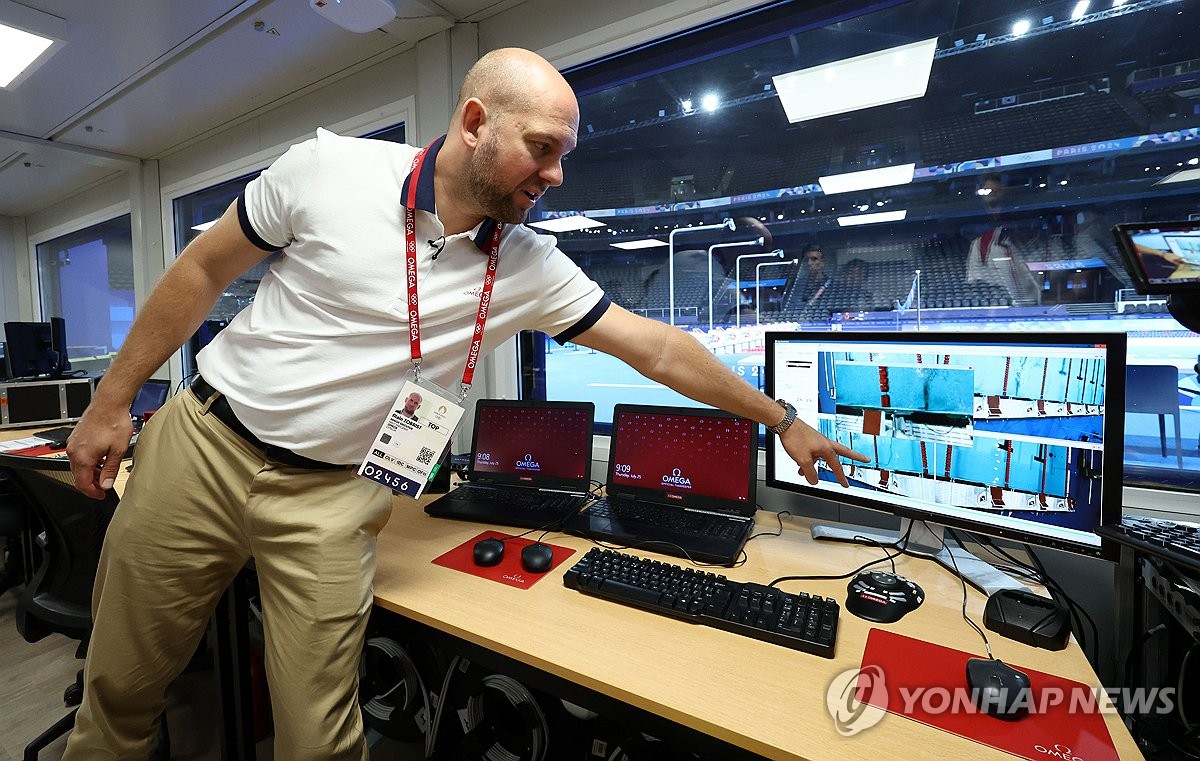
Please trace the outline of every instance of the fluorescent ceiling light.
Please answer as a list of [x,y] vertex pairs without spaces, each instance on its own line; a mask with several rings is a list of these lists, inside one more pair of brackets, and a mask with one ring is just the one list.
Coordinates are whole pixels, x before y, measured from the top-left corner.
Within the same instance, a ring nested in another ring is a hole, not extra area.
[[826,195],[901,185],[911,183],[915,169],[915,163],[911,163],[836,175],[819,177],[819,184]]
[[0,24],[0,87],[7,87],[20,75],[48,48],[53,44],[53,40]]
[[773,82],[788,119],[793,123],[925,96],[937,41],[937,37],[836,62],[774,76]]
[[627,250],[631,250],[665,246],[669,243],[660,240],[652,239],[639,240],[613,243],[609,245],[614,247]]
[[843,227],[886,222],[900,221],[905,219],[907,211],[905,210],[890,211],[841,217],[837,218],[839,225]]
[[1200,169],[1190,169],[1178,171],[1162,179],[1154,184],[1158,185],[1185,182],[1200,180]]
[[217,220],[215,219],[208,222],[203,223],[192,226],[191,230],[192,229],[197,231],[202,232],[210,228],[216,224]]
[[603,223],[582,215],[570,216],[543,220],[536,222],[528,222],[529,226],[539,228],[551,232],[564,232],[596,227],[607,226]]

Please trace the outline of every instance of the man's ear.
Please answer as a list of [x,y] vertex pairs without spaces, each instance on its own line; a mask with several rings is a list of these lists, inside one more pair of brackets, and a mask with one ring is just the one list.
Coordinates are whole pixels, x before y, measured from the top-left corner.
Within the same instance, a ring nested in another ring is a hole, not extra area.
[[488,116],[486,108],[478,98],[470,98],[464,103],[461,127],[462,139],[465,145],[474,149],[482,139],[484,130],[488,127]]

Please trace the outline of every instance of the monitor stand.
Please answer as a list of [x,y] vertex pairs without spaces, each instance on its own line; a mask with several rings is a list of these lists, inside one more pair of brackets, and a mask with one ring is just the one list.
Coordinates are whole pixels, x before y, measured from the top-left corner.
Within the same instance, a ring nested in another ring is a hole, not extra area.
[[974,555],[955,540],[944,536],[944,526],[904,518],[898,532],[878,529],[860,529],[816,524],[812,526],[811,533],[814,539],[854,542],[864,544],[876,543],[889,547],[898,547],[901,540],[908,531],[908,539],[904,547],[906,553],[931,558],[953,572],[957,571],[967,582],[989,595],[1004,589],[1017,589],[1030,591],[1027,586]]

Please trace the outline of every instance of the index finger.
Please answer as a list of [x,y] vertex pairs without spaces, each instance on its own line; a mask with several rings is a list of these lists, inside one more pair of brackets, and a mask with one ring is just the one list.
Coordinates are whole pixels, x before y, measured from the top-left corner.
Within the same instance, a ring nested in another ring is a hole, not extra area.
[[850,448],[842,444],[835,442],[834,447],[835,451],[840,455],[862,462],[868,462],[872,459],[864,454]]

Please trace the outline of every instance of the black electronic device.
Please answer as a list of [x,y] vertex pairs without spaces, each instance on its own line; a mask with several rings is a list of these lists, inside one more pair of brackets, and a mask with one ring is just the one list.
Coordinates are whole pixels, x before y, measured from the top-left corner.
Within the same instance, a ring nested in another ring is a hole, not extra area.
[[566,522],[565,531],[594,539],[685,557],[700,562],[730,566],[737,561],[753,527],[756,508],[757,458],[757,423],[722,410],[675,406],[616,404],[613,410],[606,495]]
[[998,591],[990,595],[985,606],[983,622],[987,628],[1013,640],[1037,647],[1052,650],[1060,650],[1066,647],[1071,631],[1069,610],[1050,598],[1024,590],[1007,589]]
[[1099,531],[1105,536],[1144,554],[1148,554],[1174,563],[1187,572],[1200,575],[1200,524],[1140,516],[1123,516],[1119,524],[1102,527]]
[[705,625],[828,658],[834,658],[840,607],[834,599],[802,592],[794,594],[770,586],[730,580],[724,576],[616,551],[593,548],[569,569],[563,577],[564,585],[586,594],[607,599],[686,621]]
[[495,566],[500,562],[504,554],[504,544],[502,540],[491,538],[485,538],[475,543],[473,550],[473,558],[476,565],[481,566]]
[[1127,337],[1119,333],[1027,332],[881,332],[845,330],[766,333],[766,384],[769,395],[792,402],[800,420],[867,458],[867,462],[838,458],[850,487],[840,486],[827,463],[820,462],[815,486],[801,476],[777,435],[768,435],[766,485],[895,515],[903,519],[899,533],[813,525],[813,537],[892,544],[906,534],[906,551],[930,556],[987,592],[1021,585],[960,547],[944,529],[958,529],[1110,559],[1117,557],[1117,544],[1102,540],[1095,529],[1120,521]]
[[550,569],[553,558],[553,549],[548,545],[538,542],[523,547],[521,554],[522,568],[531,573],[543,573]]
[[966,671],[967,685],[973,700],[980,710],[990,716],[1009,721],[1014,721],[1027,716],[1031,701],[1029,676],[997,659],[972,658],[967,661]]
[[55,345],[55,326],[50,322],[14,322],[4,323],[8,362],[13,377],[20,379],[51,378],[60,377],[65,363],[65,345],[60,348]]
[[1160,222],[1125,223],[1114,226],[1113,234],[1127,271],[1138,293],[1152,295],[1159,294],[1167,296],[1167,308],[1172,317],[1191,330],[1200,330],[1200,221],[1164,221]]
[[924,592],[917,584],[897,574],[883,571],[866,571],[854,577],[847,586],[848,594],[845,605],[847,611],[862,619],[879,623],[893,623],[921,605],[924,599]]
[[539,528],[560,524],[586,506],[589,491],[594,405],[590,402],[481,399],[476,402],[471,451],[464,476],[468,483],[462,483],[441,497],[425,504],[425,512],[432,516],[528,528]]

